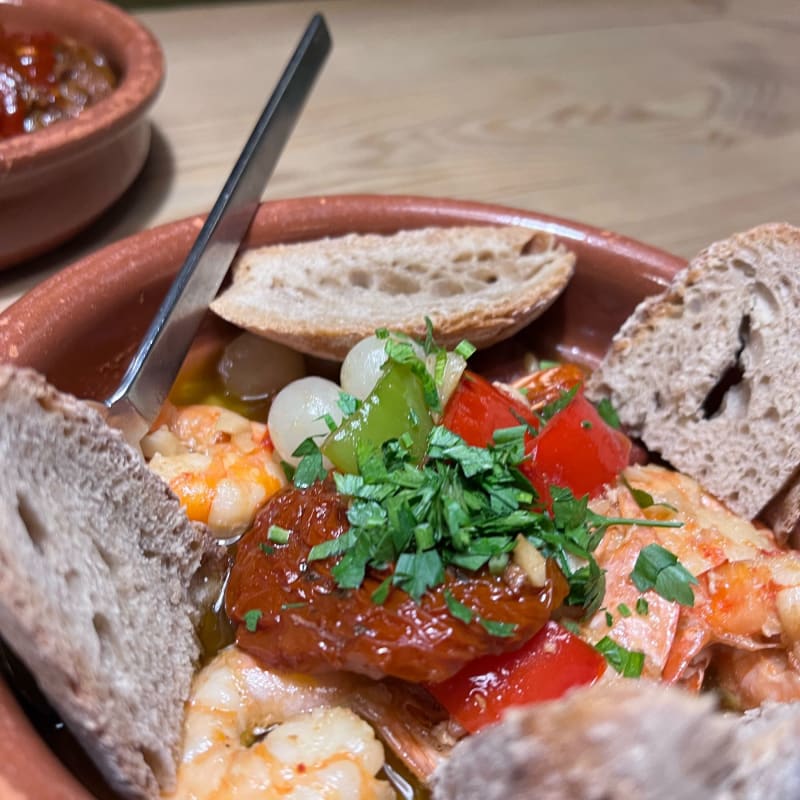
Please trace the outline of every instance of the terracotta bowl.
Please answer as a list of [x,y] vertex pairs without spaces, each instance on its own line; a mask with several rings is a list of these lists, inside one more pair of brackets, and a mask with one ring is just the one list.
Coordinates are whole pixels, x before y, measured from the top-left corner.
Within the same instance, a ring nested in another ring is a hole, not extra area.
[[150,127],[144,115],[157,96],[164,74],[163,54],[155,38],[131,16],[103,0],[0,0],[0,21],[9,31],[35,32],[48,31],[90,45],[105,55],[119,78],[118,86],[108,97],[83,111],[76,119],[59,122],[47,128],[0,141],[0,268],[11,266],[53,247],[86,226],[122,194],[143,167],[150,143]]
[[[550,230],[578,254],[577,272],[563,295],[543,317],[508,341],[479,355],[484,370],[498,374],[509,373],[525,351],[569,357],[591,365],[602,355],[613,333],[642,297],[660,290],[684,262],[675,256],[618,235],[573,222],[526,211],[465,202],[412,197],[344,196],[289,200],[262,204],[246,241],[249,246],[304,240],[350,232],[391,232],[404,228],[485,223],[517,225]],[[33,366],[47,375],[60,388],[100,400],[114,387],[203,221],[198,216],[146,231],[104,249],[57,274],[17,302],[0,317],[0,360]],[[49,750],[26,717],[8,687],[0,679],[0,796],[26,800],[87,800],[92,796],[104,796],[85,763],[73,762],[74,770],[84,785],[93,786],[91,795]]]

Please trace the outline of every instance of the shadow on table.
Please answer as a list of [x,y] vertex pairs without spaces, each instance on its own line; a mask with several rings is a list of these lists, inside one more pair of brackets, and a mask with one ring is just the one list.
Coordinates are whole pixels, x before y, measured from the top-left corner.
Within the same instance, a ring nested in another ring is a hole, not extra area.
[[25,262],[5,272],[3,277],[13,279],[24,274],[28,277],[35,277],[35,273],[40,272],[43,280],[58,265],[66,265],[110,243],[148,227],[161,208],[175,178],[175,159],[170,145],[159,128],[153,125],[150,149],[142,170],[126,192],[107,210],[84,230],[53,251]]

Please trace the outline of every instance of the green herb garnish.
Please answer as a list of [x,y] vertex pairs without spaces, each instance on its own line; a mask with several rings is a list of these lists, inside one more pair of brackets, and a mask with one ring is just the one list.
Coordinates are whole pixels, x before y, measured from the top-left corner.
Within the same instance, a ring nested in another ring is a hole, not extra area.
[[454,352],[456,353],[466,360],[470,358],[475,353],[477,348],[473,344],[466,340],[462,340],[456,346]]
[[452,594],[449,589],[445,589],[443,595],[449,611],[453,617],[467,624],[471,623],[474,617],[472,610],[455,598]]
[[618,415],[610,400],[606,398],[602,398],[599,402],[596,407],[599,415],[608,425],[615,429],[619,429],[621,426]]
[[603,655],[610,666],[624,677],[631,678],[637,678],[641,676],[645,658],[644,653],[636,651],[629,651],[606,635],[595,645],[595,649]]
[[677,508],[666,503],[656,503],[653,497],[647,492],[641,489],[636,488],[631,485],[623,474],[622,479],[623,485],[628,489],[637,505],[643,510],[652,507],[662,507],[677,513]]
[[648,615],[649,607],[648,601],[643,597],[637,598],[636,607],[636,613],[642,616]]
[[691,585],[698,583],[697,579],[680,563],[675,555],[658,544],[652,544],[642,548],[630,577],[640,591],[654,590],[661,596],[670,601],[675,601],[684,606],[694,606],[694,595]]
[[302,458],[294,471],[292,478],[294,485],[299,488],[306,488],[319,480],[323,480],[328,474],[323,466],[323,459],[321,451],[312,437],[307,437],[291,455]]
[[263,543],[259,543],[259,549],[266,555],[271,555],[275,553],[275,548],[268,544],[261,542]]
[[253,609],[246,612],[243,617],[247,631],[254,632],[257,630],[259,620],[262,618],[263,614],[261,610],[257,609]]
[[274,524],[268,528],[267,538],[271,541],[278,544],[286,544],[290,537],[291,531]]
[[617,606],[617,612],[624,618],[628,618],[632,616],[631,610],[626,604],[622,603]]
[[559,412],[567,407],[577,394],[580,385],[576,384],[568,390],[562,390],[558,398],[554,401],[544,406],[536,413],[543,425]]
[[337,404],[344,416],[350,416],[356,412],[360,405],[360,401],[352,395],[344,391],[340,391]]

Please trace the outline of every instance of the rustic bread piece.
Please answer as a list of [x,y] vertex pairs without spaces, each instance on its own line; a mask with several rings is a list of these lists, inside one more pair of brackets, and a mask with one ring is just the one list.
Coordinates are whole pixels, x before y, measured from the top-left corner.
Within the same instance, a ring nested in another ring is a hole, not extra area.
[[234,324],[316,356],[341,360],[355,343],[381,326],[419,336],[425,335],[424,316],[432,318],[439,342],[450,347],[465,337],[478,346],[486,346],[512,335],[544,311],[559,294],[572,275],[575,258],[549,234],[516,227],[460,227],[403,231],[391,236],[355,234],[300,244],[270,246],[246,252],[235,265],[232,285],[211,304],[212,310]]
[[624,800],[634,797],[638,800],[730,800],[796,800],[800,795],[800,757],[795,746],[800,729],[800,704],[778,705],[743,717],[716,713],[712,696],[697,697],[675,689],[641,681],[625,680],[574,691],[562,700],[509,712],[503,722],[459,743],[434,775],[434,800],[450,800]]
[[669,800],[710,800],[735,765],[733,728],[714,712],[712,698],[701,699],[640,681],[624,681],[573,692],[566,699],[510,712],[502,723],[459,743],[434,776],[434,800],[513,800],[534,797],[538,800]]
[[587,392],[592,399],[609,396],[626,428],[677,468],[695,478],[737,513],[753,519],[787,483],[800,463],[800,414],[794,380],[800,372],[800,313],[800,230],[786,224],[768,224],[719,242],[699,254],[663,294],[644,300],[619,331],[601,365],[588,381]]
[[42,690],[115,789],[129,798],[154,798],[175,782],[175,760],[180,743],[183,711],[199,650],[194,621],[210,587],[205,568],[219,555],[208,544],[204,530],[191,524],[168,488],[92,407],[52,388],[35,372],[0,364],[0,635],[26,664]]

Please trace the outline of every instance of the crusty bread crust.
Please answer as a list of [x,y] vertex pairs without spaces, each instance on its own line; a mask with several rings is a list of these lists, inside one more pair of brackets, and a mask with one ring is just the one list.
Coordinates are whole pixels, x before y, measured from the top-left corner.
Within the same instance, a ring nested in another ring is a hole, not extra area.
[[797,311],[800,294],[800,229],[786,224],[763,225],[714,244],[698,255],[663,294],[646,299],[621,328],[604,360],[587,383],[587,392],[592,399],[609,396],[626,428],[680,470],[695,478],[738,513],[752,519],[786,486],[800,463],[800,413],[793,378],[800,373],[800,316]]
[[352,346],[381,326],[423,337],[425,316],[432,320],[439,342],[450,347],[465,337],[481,348],[509,337],[542,313],[556,298],[572,275],[575,259],[552,235],[517,227],[461,227],[402,231],[391,236],[354,234],[298,244],[270,246],[246,252],[235,265],[232,285],[210,305],[213,311],[234,324],[316,356],[341,360]]
[[800,763],[795,746],[800,730],[800,703],[775,705],[743,716],[716,713],[712,695],[697,697],[677,689],[638,680],[620,679],[573,691],[564,699],[510,711],[501,723],[459,743],[434,775],[434,800],[629,800],[758,800],[792,800],[800,796]]
[[53,389],[35,372],[0,364],[0,634],[31,671],[38,684],[115,789],[128,798],[154,798],[174,785],[183,714],[199,650],[194,625],[198,602],[207,587],[203,567],[204,557],[219,555],[203,530],[190,523],[170,489],[146,467],[141,457],[89,405]]

